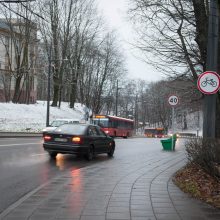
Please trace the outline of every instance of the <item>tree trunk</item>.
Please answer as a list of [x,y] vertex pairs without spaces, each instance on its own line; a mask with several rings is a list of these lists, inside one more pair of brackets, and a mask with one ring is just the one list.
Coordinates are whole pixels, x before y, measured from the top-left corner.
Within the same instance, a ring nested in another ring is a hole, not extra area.
[[74,108],[74,106],[76,99],[76,94],[77,88],[76,90],[77,84],[77,80],[76,79],[72,81],[71,91],[70,98],[70,108]]
[[204,0],[193,0],[194,11],[196,23],[196,37],[195,41],[197,42],[201,55],[201,61],[204,68],[205,70],[206,68],[206,64],[205,66],[206,61],[207,49],[207,40],[208,34],[207,36],[208,30],[208,16],[206,10],[207,12],[207,7]]
[[52,35],[52,39],[53,45],[52,43],[54,55],[54,62],[55,66],[54,71],[54,78],[53,76],[54,84],[54,92],[53,101],[51,106],[56,106],[58,105],[59,97],[60,84],[59,71],[59,49],[59,29],[58,31],[59,16],[58,11],[59,13],[58,4],[58,0],[54,1],[53,0],[53,5],[51,11],[51,25]]
[[57,68],[53,68],[53,80],[54,84],[53,89],[53,100],[51,106],[56,107],[58,106],[59,97],[60,85],[58,69]]
[[55,78],[54,76],[54,84],[53,93],[54,91],[53,97],[53,101],[51,105],[52,106],[57,107],[58,102],[59,98],[59,81],[56,76],[56,78]]
[[14,93],[12,101],[14,103],[18,103],[20,94],[20,86],[22,77],[18,77],[16,80],[15,85]]

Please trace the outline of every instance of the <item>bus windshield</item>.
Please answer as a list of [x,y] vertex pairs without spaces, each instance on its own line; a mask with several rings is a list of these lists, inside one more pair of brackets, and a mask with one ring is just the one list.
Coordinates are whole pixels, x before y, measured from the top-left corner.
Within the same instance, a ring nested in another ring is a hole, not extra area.
[[148,137],[163,137],[165,134],[165,132],[163,128],[146,128],[144,132],[145,136]]
[[164,134],[164,130],[158,130],[155,132],[159,135],[163,135]]
[[97,125],[101,127],[108,128],[109,126],[109,119],[107,118],[93,118],[93,124]]

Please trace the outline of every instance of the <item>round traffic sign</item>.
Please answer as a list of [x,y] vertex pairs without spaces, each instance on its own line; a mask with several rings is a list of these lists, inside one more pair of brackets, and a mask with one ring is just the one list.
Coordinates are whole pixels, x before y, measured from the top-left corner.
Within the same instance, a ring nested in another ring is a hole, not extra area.
[[203,73],[199,76],[197,83],[198,88],[202,93],[207,94],[216,94],[220,87],[220,76],[215,72],[211,71],[207,71]]
[[179,100],[177,96],[175,95],[171,95],[170,97],[169,95],[168,102],[171,106],[176,106],[178,104]]

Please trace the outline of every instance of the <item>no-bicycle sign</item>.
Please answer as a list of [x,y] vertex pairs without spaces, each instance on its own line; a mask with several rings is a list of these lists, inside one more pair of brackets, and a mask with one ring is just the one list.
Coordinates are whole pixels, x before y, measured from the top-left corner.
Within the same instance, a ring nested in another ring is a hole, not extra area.
[[202,93],[207,94],[216,94],[220,87],[220,76],[215,72],[211,71],[207,71],[203,73],[199,76],[197,83],[198,88]]

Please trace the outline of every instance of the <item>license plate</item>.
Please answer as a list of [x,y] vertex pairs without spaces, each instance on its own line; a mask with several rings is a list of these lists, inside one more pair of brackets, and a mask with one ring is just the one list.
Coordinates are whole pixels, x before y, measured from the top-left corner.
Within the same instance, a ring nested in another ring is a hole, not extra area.
[[65,138],[55,138],[54,140],[58,142],[67,142],[67,139]]

